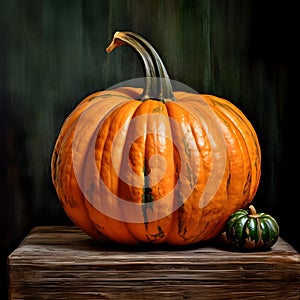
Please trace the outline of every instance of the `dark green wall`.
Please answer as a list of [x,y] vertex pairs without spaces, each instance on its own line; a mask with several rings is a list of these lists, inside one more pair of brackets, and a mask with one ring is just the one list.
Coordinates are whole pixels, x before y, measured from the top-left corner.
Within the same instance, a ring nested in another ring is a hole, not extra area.
[[[292,234],[292,228],[299,228],[296,218],[295,177],[293,169],[297,160],[294,146],[295,118],[296,113],[293,104],[296,94],[297,83],[293,76],[295,54],[292,43],[295,38],[292,14],[294,9],[276,1],[269,5],[267,1],[248,1],[176,0],[172,1],[120,0],[109,1],[93,0],[12,0],[8,1],[0,0],[0,120],[1,146],[0,151],[1,183],[0,221],[1,283],[5,282],[6,257],[33,226],[48,224],[70,224],[60,205],[50,179],[50,159],[55,140],[64,119],[79,101],[92,92],[103,89],[124,80],[143,76],[139,60],[130,48],[124,47],[108,55],[105,50],[115,31],[130,30],[145,36],[159,52],[167,67],[171,78],[186,84],[201,93],[208,93],[223,97],[233,102],[243,111],[256,129],[262,148],[262,175],[260,187],[254,202],[257,209],[270,213],[279,221],[282,237],[299,250],[300,246],[299,237]],[[7,292],[2,288],[4,297]]]

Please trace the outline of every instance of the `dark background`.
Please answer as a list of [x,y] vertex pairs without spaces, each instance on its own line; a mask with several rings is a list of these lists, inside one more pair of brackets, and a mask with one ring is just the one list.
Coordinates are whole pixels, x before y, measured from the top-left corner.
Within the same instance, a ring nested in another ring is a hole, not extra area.
[[296,104],[299,85],[297,71],[297,52],[294,45],[297,41],[295,8],[276,1],[260,1],[256,0],[242,1],[180,0],[168,1],[150,0],[129,1],[73,0],[0,0],[0,124],[1,144],[0,153],[0,184],[1,198],[0,202],[1,300],[7,297],[7,257],[18,245],[31,228],[37,225],[71,224],[60,205],[51,182],[50,173],[50,160],[54,144],[63,121],[77,103],[89,94],[125,80],[143,76],[143,70],[135,53],[126,46],[109,54],[104,51],[115,31],[131,30],[145,37],[158,51],[166,65],[171,78],[184,83],[200,93],[213,94],[230,100],[243,111],[256,129],[262,149],[262,175],[259,189],[253,203],[257,209],[273,215],[280,225],[282,237],[299,251],[300,247],[298,215],[297,209],[298,159],[296,145],[299,133],[296,127]]

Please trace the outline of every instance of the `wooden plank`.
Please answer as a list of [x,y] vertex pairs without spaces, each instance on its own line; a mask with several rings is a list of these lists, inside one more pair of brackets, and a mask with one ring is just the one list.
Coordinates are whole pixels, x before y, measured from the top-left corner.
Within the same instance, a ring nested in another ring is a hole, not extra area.
[[243,253],[230,251],[223,236],[210,243],[203,243],[189,247],[178,247],[174,248],[162,247],[149,249],[144,247],[126,247],[113,244],[102,244],[92,239],[75,226],[40,226],[33,229],[17,248],[8,257],[10,288],[10,299],[123,299],[258,299],[267,297],[271,299],[300,299],[300,256],[298,252],[281,238],[277,242],[270,251]]

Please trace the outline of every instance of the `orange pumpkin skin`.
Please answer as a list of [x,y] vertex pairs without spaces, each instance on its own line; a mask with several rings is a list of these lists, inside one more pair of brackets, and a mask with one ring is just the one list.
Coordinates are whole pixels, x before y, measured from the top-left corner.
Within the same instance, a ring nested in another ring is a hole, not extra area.
[[[51,164],[52,180],[61,203],[66,213],[75,224],[93,238],[101,240],[108,240],[123,244],[156,243],[154,244],[186,245],[215,238],[223,229],[229,216],[238,209],[247,207],[254,198],[259,185],[261,170],[261,153],[257,136],[251,124],[242,112],[229,101],[210,95],[197,95],[185,92],[174,92],[175,101],[158,101],[154,99],[137,100],[143,91],[138,88],[124,87],[95,93],[84,99],[65,120],[54,147]],[[96,170],[107,189],[101,191],[89,184],[90,171],[83,162],[73,161],[86,156],[91,146],[91,136],[95,136],[95,141],[92,145]],[[219,165],[213,160],[220,154],[212,152],[219,148],[225,153],[222,172],[219,176],[219,181],[214,193],[206,202],[202,198],[212,172]],[[120,216],[131,213],[122,209],[112,195],[129,202],[138,205],[137,218],[143,222],[124,221],[99,210],[99,204]],[[197,112],[202,110],[205,105],[215,113],[214,127],[218,127],[222,139],[214,140],[221,145],[213,145],[207,129],[206,119],[197,118]],[[146,187],[141,186],[141,180],[154,171],[151,165],[151,158],[158,156],[164,165],[164,173],[162,178]],[[171,194],[173,198],[162,205],[159,212],[143,204],[157,201]],[[82,116],[95,105],[99,106],[96,114],[90,114],[88,122],[82,123],[78,134],[78,125]],[[85,181],[89,194],[94,196],[93,201],[89,200],[78,181],[78,177],[76,172],[80,172]],[[133,124],[139,117],[149,120],[150,114],[154,118],[138,127]],[[126,175],[128,166],[132,169],[132,173],[128,172],[130,179],[130,184],[120,177],[120,170]],[[184,198],[184,191],[191,185],[190,197]],[[136,132],[137,138],[132,142],[127,136]],[[176,186],[176,192],[172,194]]]

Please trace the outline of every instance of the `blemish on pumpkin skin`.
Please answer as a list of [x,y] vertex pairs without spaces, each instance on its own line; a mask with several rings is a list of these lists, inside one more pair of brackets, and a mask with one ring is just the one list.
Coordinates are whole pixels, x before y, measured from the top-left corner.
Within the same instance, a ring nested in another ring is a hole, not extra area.
[[243,193],[244,195],[249,192],[249,190],[251,182],[251,172],[248,172],[247,179],[243,189]]
[[163,108],[160,106],[157,107],[152,110],[152,113],[162,113],[163,112]]
[[142,200],[142,211],[144,219],[145,229],[148,230],[148,223],[147,209],[149,208],[153,210],[153,203],[154,199],[151,187],[149,187],[149,185],[146,168],[145,166],[144,171],[144,184],[145,188],[143,189]]
[[[183,222],[184,211],[185,213],[184,206],[184,199],[179,190],[181,189],[177,189],[175,193],[175,200],[179,203],[177,204],[179,208],[177,210],[178,214],[177,223],[177,234],[184,239],[185,238],[184,235],[186,234],[187,230],[185,224],[184,220]],[[181,184],[179,180],[178,185],[180,185]]]
[[158,232],[154,234],[148,235],[146,236],[148,240],[148,241],[152,242],[156,242],[159,239],[161,239],[165,237],[165,233],[164,232],[160,226],[157,226]]
[[229,190],[229,188],[231,180],[231,175],[230,173],[227,179],[226,186],[227,195],[228,194],[230,193],[228,192]]
[[152,189],[148,187],[144,189],[144,192],[142,196],[142,210],[144,219],[145,229],[148,230],[148,223],[147,209],[149,209],[149,208],[153,210],[153,198]]
[[197,181],[197,178],[192,171],[192,170],[189,164],[187,162],[186,165],[188,172],[188,178],[190,185],[190,186],[192,189],[195,185]]
[[185,137],[182,137],[181,139],[184,145],[185,152],[188,157],[190,158],[191,156],[191,150],[190,150],[188,142],[187,142]]
[[184,237],[187,232],[186,226],[184,226],[185,222],[183,221],[184,209],[184,203],[178,210],[178,232],[177,232],[180,237],[184,238],[186,237]]

